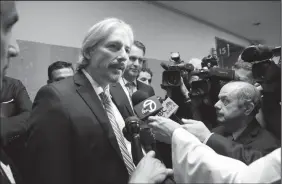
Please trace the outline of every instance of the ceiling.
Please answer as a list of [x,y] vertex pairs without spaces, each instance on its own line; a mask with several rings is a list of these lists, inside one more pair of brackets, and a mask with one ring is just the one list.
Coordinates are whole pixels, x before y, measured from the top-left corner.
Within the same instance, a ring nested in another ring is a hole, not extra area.
[[[177,12],[190,17],[197,20],[214,27],[225,31],[237,36],[247,39],[256,43],[266,44],[270,46],[277,46],[281,45],[281,1],[156,1],[152,3],[165,8]],[[255,23],[261,23],[257,26],[253,25]]]

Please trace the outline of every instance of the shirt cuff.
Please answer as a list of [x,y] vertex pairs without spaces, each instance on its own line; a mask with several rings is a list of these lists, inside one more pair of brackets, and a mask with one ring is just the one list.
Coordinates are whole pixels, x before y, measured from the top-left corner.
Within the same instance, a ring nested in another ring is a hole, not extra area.
[[215,134],[213,133],[212,133],[208,136],[207,137],[203,142],[203,144],[206,144],[212,134]]

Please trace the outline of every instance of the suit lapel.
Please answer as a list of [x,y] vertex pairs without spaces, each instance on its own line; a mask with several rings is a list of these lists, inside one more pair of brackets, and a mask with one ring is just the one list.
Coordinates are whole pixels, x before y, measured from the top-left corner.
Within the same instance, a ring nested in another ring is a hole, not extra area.
[[120,110],[123,108],[120,106],[124,105],[125,106],[127,110],[130,115],[130,116],[134,115],[134,113],[127,96],[122,87],[120,83],[118,82],[116,83],[111,85],[110,87],[110,91],[113,98],[113,100],[118,107],[119,111]]
[[77,89],[77,92],[89,107],[93,113],[97,118],[98,121],[102,127],[110,142],[113,147],[117,152],[121,159],[122,159],[122,157],[116,138],[109,120],[107,115],[101,102],[90,83],[85,76],[81,73],[77,73],[74,77],[74,82],[78,85],[76,91]]

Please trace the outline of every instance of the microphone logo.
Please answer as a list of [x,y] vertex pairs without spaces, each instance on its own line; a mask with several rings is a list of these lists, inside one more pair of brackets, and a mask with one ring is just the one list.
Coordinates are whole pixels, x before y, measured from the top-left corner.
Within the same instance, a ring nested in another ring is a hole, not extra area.
[[157,107],[156,103],[152,100],[147,100],[143,103],[142,114],[145,114],[149,112],[150,113],[154,112],[155,111]]

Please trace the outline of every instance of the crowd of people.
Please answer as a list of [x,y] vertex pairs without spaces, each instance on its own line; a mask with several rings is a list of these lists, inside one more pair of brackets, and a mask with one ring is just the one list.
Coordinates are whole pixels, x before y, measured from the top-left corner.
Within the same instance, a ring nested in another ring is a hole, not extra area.
[[[146,48],[142,42],[135,39],[132,26],[119,19],[115,18],[105,19],[95,24],[89,29],[82,42],[80,57],[76,69],[67,61],[56,61],[48,67],[48,81],[38,92],[33,102],[29,98],[27,90],[20,80],[7,77],[5,73],[9,66],[10,58],[18,55],[20,49],[12,35],[13,27],[19,19],[15,1],[1,1],[1,56],[0,85],[1,93],[0,100],[1,104],[0,169],[0,181],[4,184],[42,184],[147,183],[281,183],[281,130],[277,134],[277,127],[281,126],[281,103],[275,108],[280,108],[280,112],[271,118],[261,110],[264,104],[262,98],[268,97],[270,93],[262,93],[264,85],[258,87],[252,73],[252,65],[239,58],[233,68],[236,75],[236,81],[229,81],[220,87],[215,103],[210,102],[217,124],[205,121],[211,116],[198,111],[197,101],[190,95],[191,89],[186,86],[183,77],[179,88],[175,91],[168,88],[166,97],[174,99],[179,108],[174,117],[151,116],[146,120],[147,124],[142,124],[140,135],[140,139],[156,141],[156,146],[148,149],[143,140],[140,148],[144,156],[139,163],[134,163],[135,153],[132,141],[126,137],[124,131],[128,118],[136,116],[132,96],[136,91],[142,91],[151,97],[155,95],[154,89],[151,85],[153,74],[149,68],[144,68]],[[193,59],[190,63],[200,70],[201,66],[201,60]],[[258,118],[258,113],[268,117],[262,119]],[[204,67],[211,67],[208,63]],[[270,118],[272,125],[268,124]]]

